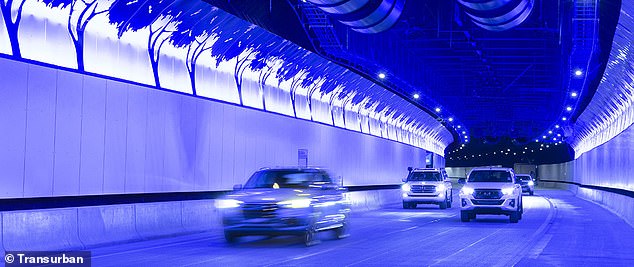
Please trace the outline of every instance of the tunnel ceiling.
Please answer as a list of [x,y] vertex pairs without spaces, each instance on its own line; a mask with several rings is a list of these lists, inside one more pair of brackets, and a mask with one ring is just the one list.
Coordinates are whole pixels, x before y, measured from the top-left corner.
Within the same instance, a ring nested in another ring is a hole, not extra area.
[[[211,3],[323,55],[341,64],[350,66],[376,64],[372,67],[355,69],[380,83],[393,79],[410,86],[401,86],[404,97],[412,98],[416,94],[433,99],[441,108],[438,117],[459,136],[458,140],[469,143],[463,148],[459,141],[448,147],[448,159],[453,155],[461,164],[476,165],[484,163],[476,160],[478,156],[511,148],[521,154],[527,148],[559,147],[544,154],[523,155],[506,162],[552,162],[570,160],[571,150],[564,140],[571,134],[568,126],[581,113],[596,89],[596,83],[602,75],[602,68],[588,65],[594,51],[590,49],[599,37],[593,27],[601,11],[604,17],[618,17],[618,8],[600,10],[596,1],[550,1],[546,0],[524,1],[497,1],[532,5],[532,12],[520,24],[505,30],[486,29],[474,22],[473,10],[466,8],[460,3],[484,1],[407,1],[398,22],[391,29],[375,34],[358,33],[338,21],[339,17],[324,13],[329,22],[315,23],[315,16],[307,13],[315,12],[306,1],[257,1],[235,0],[231,1],[205,0]],[[293,23],[304,24],[301,31],[289,30]],[[320,27],[330,27],[334,35],[330,35]],[[377,78],[377,74],[385,72],[386,79]],[[467,138],[461,135],[462,129],[468,129]],[[430,103],[421,103],[428,108],[434,110]],[[603,55],[598,61],[605,61],[607,57]],[[497,163],[498,158],[486,164]],[[422,98],[411,100],[423,102]],[[281,26],[279,21],[287,21]]]

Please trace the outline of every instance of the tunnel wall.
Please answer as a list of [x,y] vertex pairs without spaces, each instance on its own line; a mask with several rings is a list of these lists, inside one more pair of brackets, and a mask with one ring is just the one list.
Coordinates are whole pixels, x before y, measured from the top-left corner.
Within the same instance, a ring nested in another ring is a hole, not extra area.
[[234,105],[107,79],[5,59],[0,59],[0,123],[0,184],[0,198],[165,192],[226,190],[239,183],[244,183],[253,171],[266,166],[298,165],[298,149],[308,149],[308,164],[327,167],[347,185],[390,184],[398,183],[407,173],[407,166],[424,166],[426,151],[412,146],[344,129]]
[[567,163],[548,165],[539,165],[538,170],[540,179],[570,182],[578,184],[554,183],[543,183],[573,191],[579,197],[599,203],[623,218],[634,227],[634,198],[612,192],[584,187],[585,186],[596,186],[600,187],[622,189],[634,192],[634,155],[634,126],[631,126],[611,140],[583,154],[577,159]]

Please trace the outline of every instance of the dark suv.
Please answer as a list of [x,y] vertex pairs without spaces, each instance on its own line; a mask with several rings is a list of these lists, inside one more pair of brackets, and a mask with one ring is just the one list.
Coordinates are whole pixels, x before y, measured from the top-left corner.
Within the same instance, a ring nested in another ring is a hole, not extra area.
[[275,168],[261,170],[254,173],[244,186],[236,185],[232,194],[216,201],[216,207],[223,211],[224,236],[228,242],[235,242],[239,236],[256,235],[274,236],[281,235],[295,235],[302,236],[305,244],[310,245],[317,243],[316,236],[317,231],[333,230],[339,239],[348,236],[348,220],[350,209],[350,204],[344,196],[345,189],[333,181],[331,177],[325,170],[316,168]]

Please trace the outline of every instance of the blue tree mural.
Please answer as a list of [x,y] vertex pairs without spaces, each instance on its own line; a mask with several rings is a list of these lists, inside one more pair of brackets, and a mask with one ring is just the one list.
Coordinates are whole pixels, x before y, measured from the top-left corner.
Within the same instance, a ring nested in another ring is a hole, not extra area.
[[84,58],[84,37],[86,28],[88,24],[95,16],[109,12],[111,5],[112,4],[106,1],[90,0],[38,0],[41,1],[49,7],[63,9],[69,7],[69,12],[67,28],[73,43],[76,54],[77,69],[81,71],[85,71]]
[[217,40],[217,36],[221,30],[219,26],[225,21],[218,18],[218,9],[209,5],[203,4],[182,16],[182,23],[178,24],[176,28],[176,32],[172,33],[170,37],[170,41],[176,48],[187,48],[186,61],[186,65],[189,76],[193,94],[197,96],[196,75],[196,66],[201,55],[206,51],[212,49],[213,42]]
[[250,62],[254,54],[258,53],[258,48],[262,45],[263,41],[257,38],[265,33],[254,25],[249,25],[245,28],[238,25],[245,24],[245,22],[236,19],[235,23],[238,24],[235,30],[222,32],[218,41],[215,42],[212,48],[213,56],[216,60],[217,67],[222,62],[231,60],[235,58],[236,62],[234,66],[234,78],[238,92],[240,106],[243,105],[242,88],[243,75],[250,65]]
[[136,31],[147,28],[149,32],[147,44],[147,49],[154,78],[155,85],[160,88],[159,69],[160,51],[163,46],[168,40],[171,34],[176,31],[182,15],[199,6],[201,2],[195,1],[179,0],[175,1],[169,0],[149,0],[145,1],[133,0],[121,0],[112,4],[109,14],[109,22],[117,27],[119,39],[127,31]]
[[[22,58],[20,48],[18,37],[19,26],[22,16],[22,11],[26,0],[20,0],[16,1],[12,0],[0,0],[0,11],[2,14],[5,25],[11,46],[12,54],[15,57],[19,59]],[[15,7],[15,13],[12,11]]]
[[292,46],[292,42],[278,38],[278,40],[268,42],[268,44],[260,47],[259,52],[251,62],[250,67],[254,72],[259,72],[258,77],[259,92],[262,98],[263,109],[266,109],[266,104],[264,94],[264,89],[268,80],[283,63],[283,62],[287,60],[286,53]]

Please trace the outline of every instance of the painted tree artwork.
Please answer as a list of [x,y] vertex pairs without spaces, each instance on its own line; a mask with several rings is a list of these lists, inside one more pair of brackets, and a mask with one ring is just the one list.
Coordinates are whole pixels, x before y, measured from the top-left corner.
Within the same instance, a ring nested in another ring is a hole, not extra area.
[[[339,122],[343,118],[344,127],[358,129],[349,125],[354,119],[345,116],[356,116],[359,131],[368,131],[373,117],[379,117],[378,122],[384,130],[369,132],[376,135],[386,134],[386,123],[405,132],[398,132],[396,140],[403,141],[411,136],[419,140],[434,129],[421,127],[427,123],[437,123],[434,119],[424,114],[391,118],[391,122],[386,122],[386,118],[395,114],[408,114],[403,109],[412,108],[410,104],[358,74],[246,21],[236,17],[202,0],[0,0],[0,10],[4,23],[3,43],[11,46],[2,50],[16,60],[32,60],[32,55],[24,55],[20,45],[30,41],[31,35],[48,31],[28,32],[35,27],[56,27],[55,34],[65,32],[65,36],[55,36],[56,40],[68,39],[68,52],[59,52],[54,49],[42,49],[43,53],[49,53],[51,61],[46,64],[56,64],[54,58],[63,56],[76,58],[76,72],[87,73],[86,60],[92,66],[102,64],[120,64],[111,66],[100,66],[105,68],[136,67],[129,73],[122,71],[124,77],[112,77],[142,83],[156,88],[184,92],[200,97],[209,97],[200,93],[202,87],[218,86],[203,76],[220,75],[227,81],[232,80],[234,86],[223,85],[219,90],[235,90],[238,100],[222,99],[243,106],[246,93],[250,99],[260,99],[262,110],[284,110],[286,115],[298,117],[297,107],[307,107],[308,117],[300,117],[315,121],[314,115],[319,111],[319,121],[341,126]],[[38,5],[48,12],[38,20],[23,20],[24,16],[35,16],[33,7]],[[99,56],[114,59],[107,63],[94,62],[94,52],[105,54]],[[258,86],[254,90],[243,91],[243,85],[247,81]],[[280,104],[279,99],[267,104],[267,97],[278,98],[283,95],[287,104]],[[61,25],[45,22],[48,15],[56,18],[55,22],[66,21]],[[330,108],[316,110],[314,101],[319,101]],[[21,27],[27,21],[31,23],[42,23],[35,26]],[[439,135],[433,135],[435,142],[444,142]],[[122,55],[118,54],[121,49],[126,50]],[[131,75],[143,75],[140,79]],[[122,58],[129,55],[137,58]],[[297,96],[304,93],[306,98]]]

